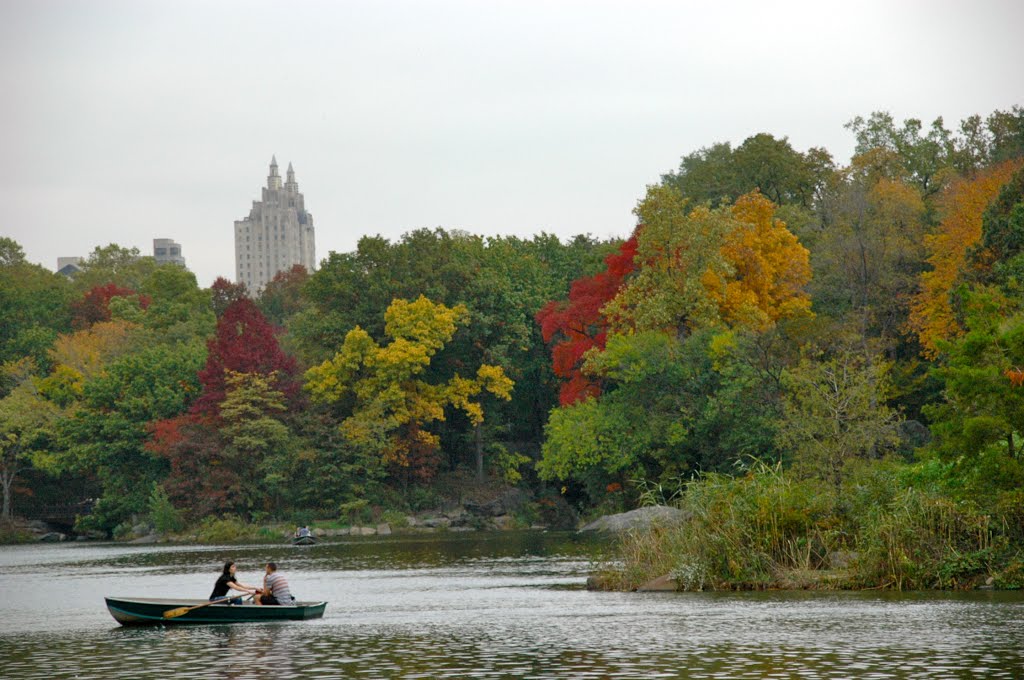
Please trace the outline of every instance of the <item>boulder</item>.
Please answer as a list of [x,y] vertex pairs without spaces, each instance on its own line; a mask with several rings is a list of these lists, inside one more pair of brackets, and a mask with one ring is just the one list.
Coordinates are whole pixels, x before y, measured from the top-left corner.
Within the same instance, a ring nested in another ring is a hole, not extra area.
[[683,510],[667,506],[650,506],[619,514],[603,516],[585,525],[578,530],[582,532],[595,531],[599,532],[616,533],[639,529],[645,529],[655,523],[663,525],[680,524],[689,519],[689,513]]
[[382,523],[377,525],[376,530],[376,535],[392,535],[392,529],[388,523]]
[[62,542],[68,539],[65,534],[58,532],[50,532],[40,536],[39,540],[43,542]]
[[424,527],[429,528],[447,528],[451,525],[451,521],[446,517],[430,517],[422,520],[419,524]]
[[501,515],[494,518],[493,521],[494,527],[499,530],[507,530],[513,528],[515,525],[515,519],[510,515]]
[[153,533],[133,539],[134,540],[129,541],[130,544],[153,544],[158,543],[159,539],[157,534]]
[[828,568],[835,570],[843,570],[851,568],[859,558],[859,553],[854,551],[842,550],[835,550],[828,553],[827,558]]
[[678,590],[674,577],[670,575],[663,575],[652,580],[638,587],[636,592],[674,592]]

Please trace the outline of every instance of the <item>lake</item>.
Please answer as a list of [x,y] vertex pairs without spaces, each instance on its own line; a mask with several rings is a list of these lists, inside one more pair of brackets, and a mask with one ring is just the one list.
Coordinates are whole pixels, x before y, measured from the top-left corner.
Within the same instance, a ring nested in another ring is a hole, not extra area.
[[[4,573],[0,614],[0,677],[9,678],[975,678],[1024,678],[1024,594],[1000,592],[940,593],[611,593],[586,591],[584,581],[605,549],[600,542],[558,532],[461,533],[339,539],[308,547],[265,545],[221,546],[145,546],[108,543],[44,544],[0,547],[0,573]],[[329,601],[323,619],[288,623],[123,628],[105,610],[103,595],[206,598],[226,558],[236,560],[240,582],[259,583],[265,561],[277,561],[298,598]]]

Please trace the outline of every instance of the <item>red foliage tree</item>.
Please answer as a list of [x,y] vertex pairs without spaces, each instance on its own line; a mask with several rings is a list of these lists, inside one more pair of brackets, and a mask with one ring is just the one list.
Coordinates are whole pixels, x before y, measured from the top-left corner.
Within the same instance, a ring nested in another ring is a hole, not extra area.
[[216,316],[220,318],[228,307],[233,303],[237,301],[248,297],[248,292],[244,283],[233,283],[219,276],[211,286],[212,304]]
[[194,414],[187,414],[158,421],[149,426],[151,437],[146,446],[147,450],[167,460],[170,465],[170,472],[162,484],[175,507],[182,509],[187,518],[196,519],[215,514],[233,506],[240,495],[244,480],[223,457],[223,446],[218,431],[209,418]]
[[[112,282],[103,286],[96,286],[85,293],[81,299],[72,303],[71,307],[73,328],[81,330],[87,328],[98,322],[111,320],[111,313],[109,307],[110,300],[115,297],[129,297],[137,295],[134,290],[120,287]],[[144,309],[149,306],[151,299],[145,295],[139,295],[139,304]]]
[[637,247],[637,237],[636,233],[614,253],[605,258],[606,270],[593,276],[577,279],[571,285],[567,301],[550,301],[536,316],[546,343],[554,342],[552,349],[553,373],[566,381],[560,386],[559,403],[564,406],[600,394],[600,385],[581,372],[584,354],[592,348],[603,349],[607,338],[607,321],[600,311],[617,293],[626,278],[635,268],[634,260]]
[[295,360],[283,353],[277,341],[275,330],[249,298],[240,298],[229,304],[218,320],[215,336],[208,341],[208,354],[206,366],[198,375],[204,390],[192,409],[193,413],[214,416],[219,415],[219,405],[225,397],[225,372],[272,374],[277,373],[277,387],[290,402],[298,398],[299,384],[295,379],[297,368]]

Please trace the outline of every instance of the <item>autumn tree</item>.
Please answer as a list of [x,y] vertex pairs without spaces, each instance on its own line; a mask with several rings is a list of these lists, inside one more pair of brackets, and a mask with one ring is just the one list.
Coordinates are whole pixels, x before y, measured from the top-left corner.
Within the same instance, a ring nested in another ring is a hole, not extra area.
[[[609,321],[605,348],[590,348],[579,371],[588,380],[602,385],[601,394],[563,406],[551,412],[538,471],[544,479],[573,479],[587,484],[592,499],[605,481],[622,486],[631,479],[665,480],[727,465],[746,454],[764,454],[772,449],[772,421],[778,405],[778,381],[760,369],[754,355],[760,345],[747,339],[771,331],[780,321],[810,317],[810,301],[803,288],[810,276],[808,253],[774,214],[774,205],[758,193],[741,196],[735,205],[712,209],[704,205],[691,210],[675,188],[651,187],[636,212],[641,221],[634,260],[635,270],[601,311]],[[743,350],[732,349],[741,335]],[[770,436],[748,436],[751,430]]]
[[137,297],[139,306],[144,309],[149,306],[151,299],[147,296],[139,295],[133,290],[111,283],[104,285],[96,286],[86,291],[82,297],[71,305],[73,327],[77,329],[83,329],[99,322],[111,320],[110,301],[116,297]]
[[934,357],[938,350],[936,341],[953,339],[962,332],[952,307],[951,294],[966,264],[968,251],[982,239],[982,217],[986,209],[1016,169],[1020,167],[1020,162],[1006,162],[982,172],[972,179],[958,179],[951,184],[940,200],[941,222],[936,231],[925,238],[925,246],[928,253],[927,260],[932,269],[921,274],[919,291],[912,300],[909,325],[917,334],[926,356]]
[[703,205],[687,212],[687,202],[672,187],[651,187],[635,211],[643,226],[639,231],[636,254],[637,271],[603,309],[613,332],[653,330],[684,336],[698,329],[722,324],[766,328],[781,318],[809,314],[810,300],[803,288],[811,276],[807,252],[782,222],[774,218],[774,205],[756,193],[744,196],[734,205],[712,210]]
[[249,297],[245,283],[233,283],[222,277],[218,277],[211,286],[210,291],[213,310],[217,317],[221,317],[227,308],[232,304],[242,299]]
[[608,322],[602,311],[605,305],[617,295],[627,276],[633,271],[637,240],[635,235],[620,246],[617,252],[606,257],[606,269],[592,276],[579,278],[570,286],[568,300],[548,302],[536,315],[545,343],[552,343],[552,362],[555,375],[564,380],[559,390],[559,402],[564,406],[600,393],[600,384],[580,371],[586,355],[592,349],[603,349],[607,336]]
[[306,387],[315,402],[333,405],[341,417],[341,431],[348,440],[371,447],[388,464],[398,471],[408,470],[425,479],[433,473],[439,440],[437,435],[425,429],[432,423],[444,420],[447,405],[459,409],[473,422],[482,422],[484,415],[479,399],[486,391],[504,400],[510,397],[512,384],[499,367],[484,364],[477,367],[475,378],[465,378],[457,374],[445,383],[429,383],[424,378],[433,358],[451,339],[460,323],[464,323],[467,310],[461,306],[450,308],[421,296],[416,301],[395,300],[385,313],[385,334],[393,340],[386,346],[379,346],[364,329],[357,327],[348,333],[342,346],[333,358],[309,370],[306,375]]
[[730,212],[738,223],[726,236],[720,250],[731,271],[727,274],[711,269],[706,272],[703,282],[711,298],[718,306],[721,318],[728,326],[740,326],[763,331],[783,319],[810,315],[810,299],[804,288],[811,277],[808,252],[787,228],[785,223],[775,218],[775,205],[757,192],[740,197]]
[[206,365],[199,373],[199,378],[204,390],[192,409],[197,413],[215,415],[224,398],[226,387],[226,377],[229,371],[242,374],[278,375],[277,388],[290,400],[297,397],[299,387],[294,378],[297,367],[294,359],[284,354],[279,347],[274,328],[268,323],[254,303],[246,297],[230,303],[217,322],[215,336],[209,340]]

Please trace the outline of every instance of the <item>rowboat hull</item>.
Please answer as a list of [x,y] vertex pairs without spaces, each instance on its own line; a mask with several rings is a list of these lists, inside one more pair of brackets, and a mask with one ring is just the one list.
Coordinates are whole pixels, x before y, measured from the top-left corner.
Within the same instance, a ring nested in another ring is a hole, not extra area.
[[287,606],[274,606],[214,604],[195,609],[181,616],[164,619],[164,613],[170,610],[204,604],[204,600],[105,597],[107,607],[113,617],[121,624],[127,626],[169,624],[216,624],[304,620],[323,617],[327,602],[301,602]]
[[293,545],[313,545],[317,543],[317,539],[312,536],[304,536],[300,537],[294,537],[291,541]]

